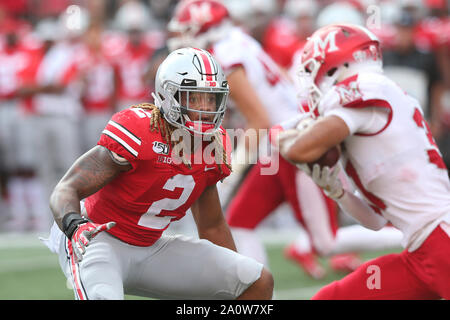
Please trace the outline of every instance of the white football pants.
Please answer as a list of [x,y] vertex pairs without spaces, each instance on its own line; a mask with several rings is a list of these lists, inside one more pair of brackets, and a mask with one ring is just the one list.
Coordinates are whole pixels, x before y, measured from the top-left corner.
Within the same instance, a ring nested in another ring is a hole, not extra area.
[[250,258],[246,257],[228,249],[215,245],[209,241],[196,239],[182,235],[168,236],[163,235],[156,243],[148,247],[140,247],[127,244],[105,232],[98,234],[90,243],[80,263],[76,263],[69,253],[67,238],[54,223],[50,238],[59,243],[58,253],[60,265],[65,275],[71,282],[77,299],[124,299],[124,294],[128,294],[161,299],[235,299],[241,294],[260,277],[263,265]]

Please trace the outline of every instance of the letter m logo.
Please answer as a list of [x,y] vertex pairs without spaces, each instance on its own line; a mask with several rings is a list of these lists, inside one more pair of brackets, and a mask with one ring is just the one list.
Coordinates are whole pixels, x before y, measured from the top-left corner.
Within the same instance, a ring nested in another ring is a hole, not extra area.
[[213,19],[211,11],[211,4],[207,2],[196,5],[192,5],[189,7],[189,11],[191,19],[193,22],[200,25],[207,22],[212,20]]
[[339,50],[339,49],[336,45],[336,35],[338,31],[334,30],[327,34],[324,40],[323,40],[319,37],[315,37],[313,38],[314,48],[314,57],[322,55],[326,52],[333,52]]
[[362,94],[356,81],[352,81],[347,85],[336,85],[336,90],[339,95],[341,105],[346,105],[350,103],[355,102],[362,99]]

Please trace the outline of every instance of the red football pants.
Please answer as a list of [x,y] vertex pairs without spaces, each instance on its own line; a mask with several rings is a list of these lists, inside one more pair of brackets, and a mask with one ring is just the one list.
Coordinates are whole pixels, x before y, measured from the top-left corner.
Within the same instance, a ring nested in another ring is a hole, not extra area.
[[391,254],[374,259],[362,265],[356,270],[339,281],[335,281],[321,289],[312,299],[339,300],[354,300],[358,299],[365,300],[373,299],[384,300],[414,300],[437,299],[441,298],[450,299],[450,237],[439,225],[418,249],[413,252],[404,251],[398,254]]

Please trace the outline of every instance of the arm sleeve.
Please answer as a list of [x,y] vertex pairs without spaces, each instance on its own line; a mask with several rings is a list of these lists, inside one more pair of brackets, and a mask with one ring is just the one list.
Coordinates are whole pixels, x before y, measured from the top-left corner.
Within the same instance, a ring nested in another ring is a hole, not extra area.
[[341,209],[352,217],[356,219],[361,225],[372,230],[378,230],[385,226],[388,221],[382,216],[373,211],[367,203],[367,202],[360,197],[357,192],[353,193],[345,191],[343,196],[337,201],[338,204]]
[[336,116],[340,118],[345,122],[349,129],[351,134],[359,133],[360,134],[374,134],[381,131],[385,127],[388,120],[388,113],[385,109],[374,107],[365,107],[360,109],[346,108],[342,108],[334,109],[328,112],[326,116],[332,115]]

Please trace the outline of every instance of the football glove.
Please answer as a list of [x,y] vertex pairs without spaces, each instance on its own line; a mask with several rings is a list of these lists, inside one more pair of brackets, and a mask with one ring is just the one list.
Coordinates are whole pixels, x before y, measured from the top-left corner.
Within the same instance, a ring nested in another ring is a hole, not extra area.
[[330,198],[334,200],[338,200],[340,198],[344,195],[344,190],[341,182],[338,176],[340,171],[340,166],[336,166],[332,169],[326,166],[322,168],[318,164],[314,164],[312,171],[311,177],[316,184],[322,189],[323,189],[325,194]]
[[[306,163],[295,163],[286,158],[286,154],[291,147],[301,135],[304,132],[310,128],[320,117],[316,119],[312,118],[306,114],[302,114],[299,118],[287,121],[285,126],[281,125],[276,128],[277,131],[281,129],[284,130],[274,135],[274,141],[273,145],[277,148],[282,156],[297,167],[299,169],[303,171],[310,176],[311,175],[311,171],[309,167]],[[295,128],[290,127],[295,122]]]
[[91,222],[80,215],[76,213],[70,213],[65,216],[63,220],[63,224],[64,232],[69,239],[70,244],[72,248],[72,251],[76,258],[77,262],[81,262],[87,247],[92,239],[102,231],[106,231],[110,229],[115,226],[116,222],[110,222],[103,224],[98,224]]

